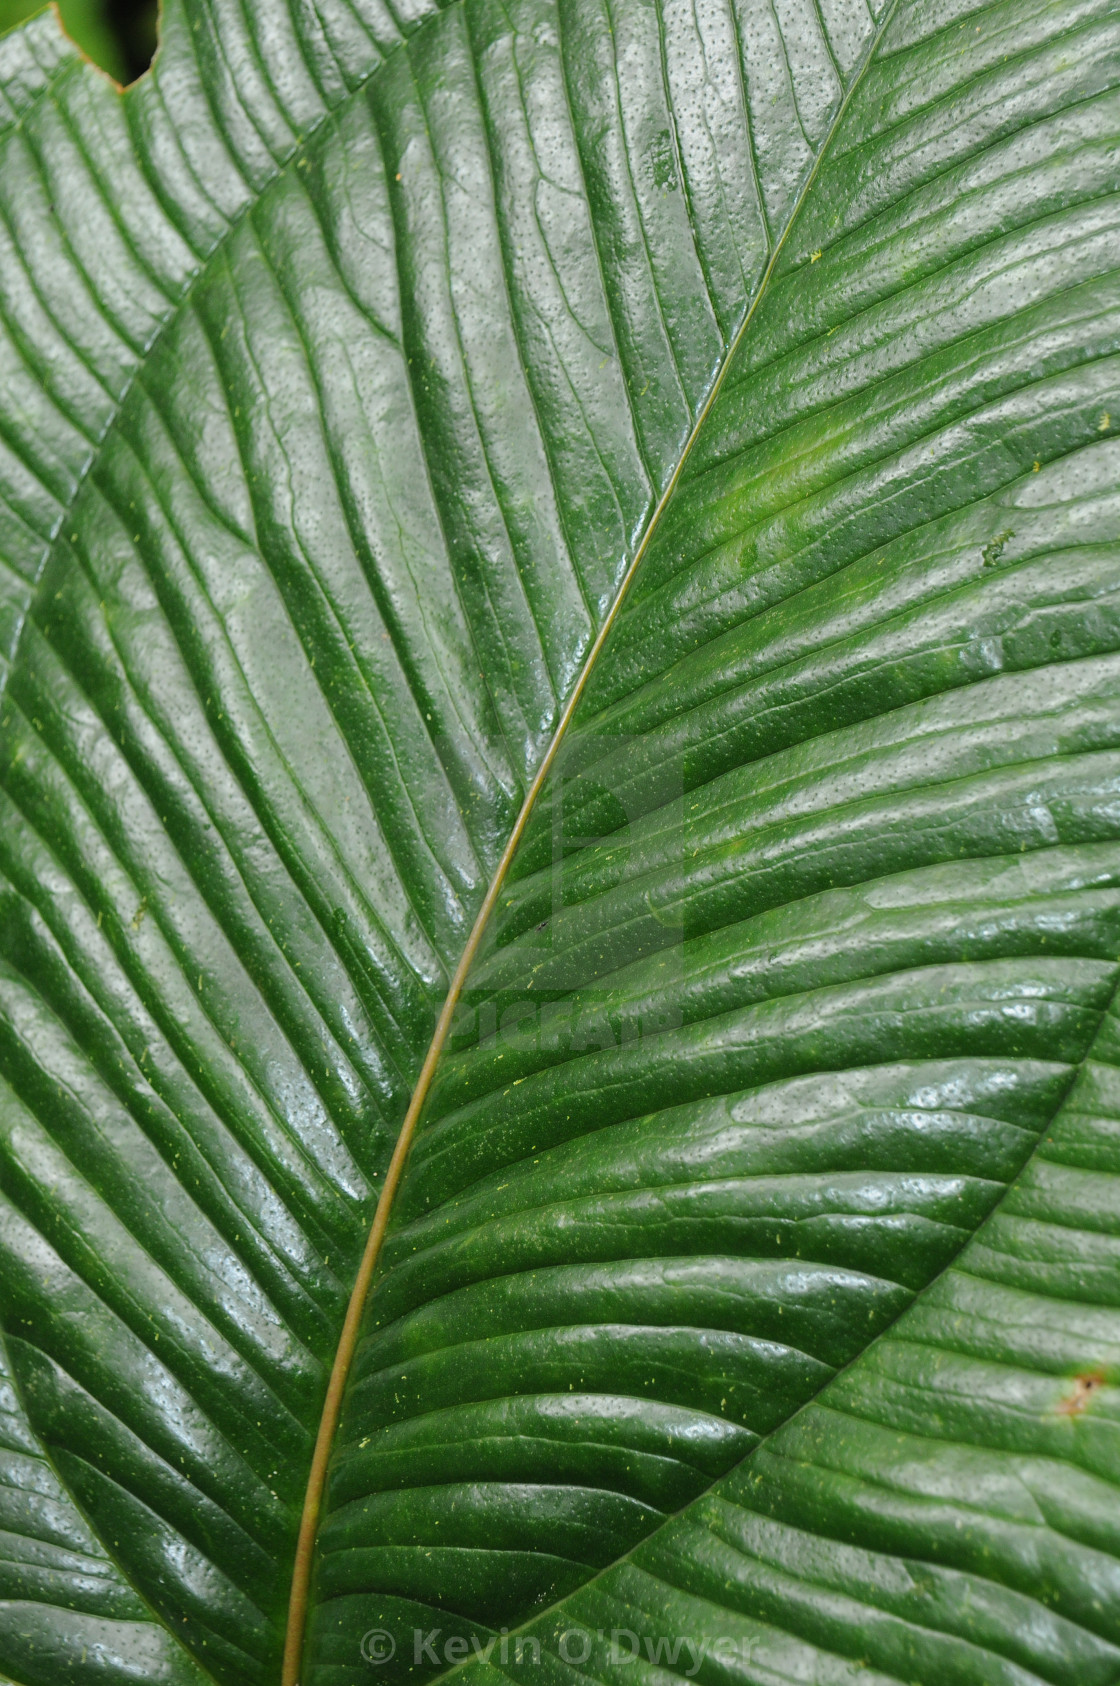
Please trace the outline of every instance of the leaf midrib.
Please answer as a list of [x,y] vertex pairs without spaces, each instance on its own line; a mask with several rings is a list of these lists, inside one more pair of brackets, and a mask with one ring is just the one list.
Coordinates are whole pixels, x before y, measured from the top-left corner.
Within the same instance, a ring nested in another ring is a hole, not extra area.
[[371,1283],[411,1144],[436,1071],[468,973],[533,810],[595,666],[695,444],[757,310],[836,133],[900,0],[888,0],[859,66],[841,100],[772,251],[755,294],[731,340],[672,471],[619,584],[609,610],[589,650],[517,816],[451,980],[391,1157],[345,1316],[328,1385],[311,1464],[294,1559],[280,1686],[300,1686],[312,1567],[328,1467],[341,1411],[342,1400]]

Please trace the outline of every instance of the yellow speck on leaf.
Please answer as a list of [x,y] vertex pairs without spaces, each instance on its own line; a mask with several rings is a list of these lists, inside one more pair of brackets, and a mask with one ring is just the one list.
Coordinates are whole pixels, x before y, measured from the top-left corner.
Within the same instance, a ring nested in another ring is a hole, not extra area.
[[811,264],[816,262],[822,257],[822,250],[818,249],[811,254],[810,258]]
[[1110,414],[1107,412],[1103,412],[1098,423],[1098,431],[1103,432],[1108,431],[1110,427]]
[[1037,460],[1033,462],[1032,468],[1032,472],[1036,473],[1040,471],[1041,466],[1040,461]]

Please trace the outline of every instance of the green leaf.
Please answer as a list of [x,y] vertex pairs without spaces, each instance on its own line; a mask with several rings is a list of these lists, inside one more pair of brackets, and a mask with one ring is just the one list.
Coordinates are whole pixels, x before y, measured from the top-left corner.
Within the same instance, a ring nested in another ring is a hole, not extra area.
[[47,14],[0,41],[0,1329],[0,1674],[20,1686],[348,1686],[468,1668],[473,1680],[663,1686],[666,1673],[741,1686],[1115,1686],[1120,1679],[1120,1031],[1120,593],[1119,22],[1107,0],[857,1],[514,0],[387,5],[383,0],[168,0],[156,68],[122,95],[79,58]]

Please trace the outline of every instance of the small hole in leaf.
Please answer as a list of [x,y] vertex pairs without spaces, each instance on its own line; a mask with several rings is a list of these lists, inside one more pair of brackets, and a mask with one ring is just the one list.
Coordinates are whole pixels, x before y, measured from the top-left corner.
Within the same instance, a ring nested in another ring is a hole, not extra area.
[[[65,33],[93,62],[122,84],[132,82],[148,68],[154,55],[158,39],[158,0],[56,0],[59,19]],[[40,0],[16,0],[15,5],[0,0],[0,29],[12,26],[41,9]]]
[[154,56],[158,42],[158,0],[104,0],[104,9],[107,22],[115,37],[126,70],[125,81],[133,81],[148,68]]

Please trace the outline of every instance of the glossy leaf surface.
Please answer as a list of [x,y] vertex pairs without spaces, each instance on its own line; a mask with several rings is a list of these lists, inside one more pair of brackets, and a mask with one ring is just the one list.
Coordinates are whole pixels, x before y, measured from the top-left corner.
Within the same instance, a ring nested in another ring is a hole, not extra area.
[[0,1671],[21,1686],[277,1682],[300,1507],[343,1314],[387,1162],[458,958],[566,703],[584,686],[481,939],[393,1209],[332,1456],[300,1679],[315,1686],[370,1680],[373,1630],[395,1639],[382,1679],[444,1672],[629,1681],[1114,1685],[1120,1676],[1117,974],[1120,963],[1120,454],[1117,138],[1120,24],[1109,4],[796,4],[460,0],[436,9],[175,2],[154,73],[121,96],[75,59],[46,17],[0,43],[4,688],[0,727],[0,1228],[4,1383]]

